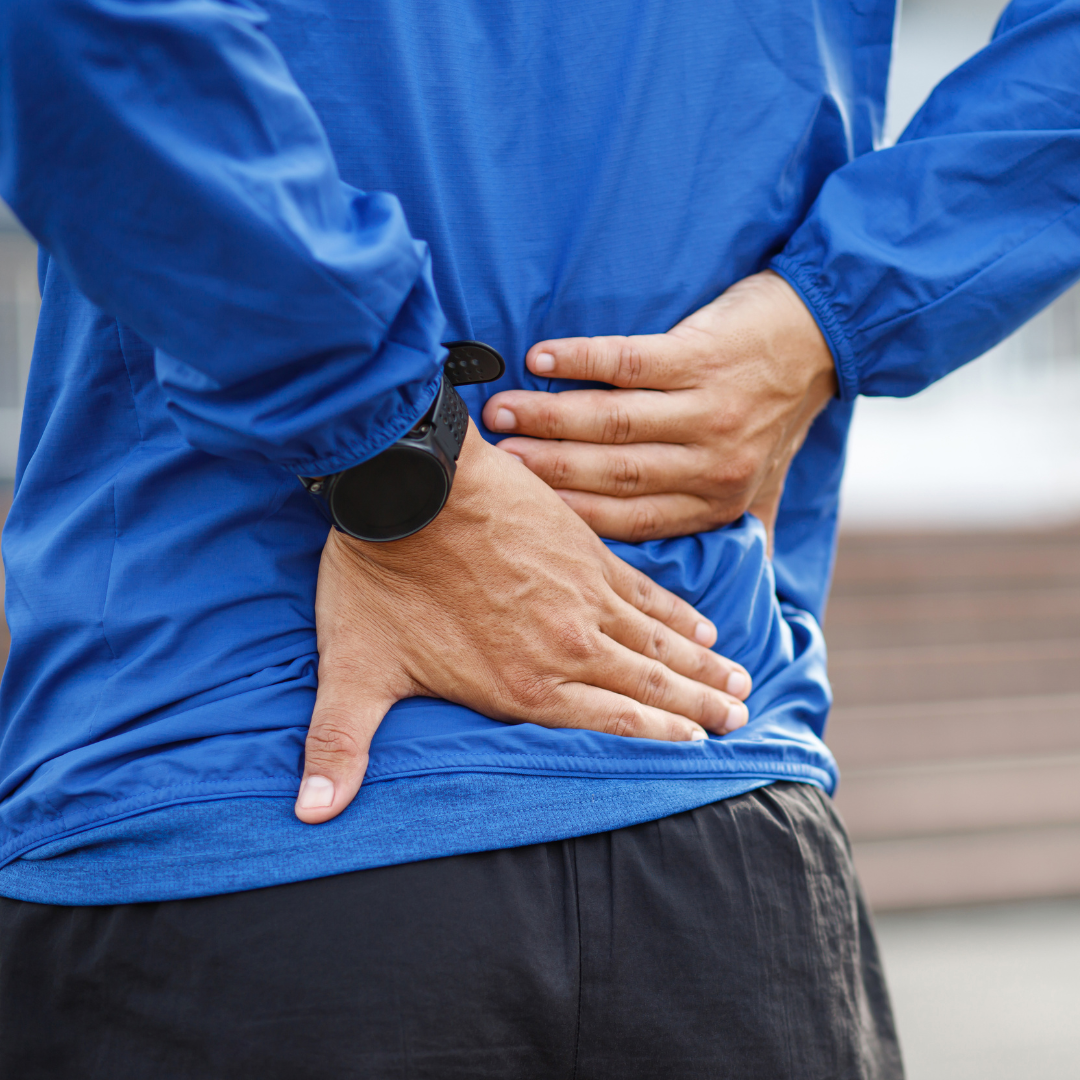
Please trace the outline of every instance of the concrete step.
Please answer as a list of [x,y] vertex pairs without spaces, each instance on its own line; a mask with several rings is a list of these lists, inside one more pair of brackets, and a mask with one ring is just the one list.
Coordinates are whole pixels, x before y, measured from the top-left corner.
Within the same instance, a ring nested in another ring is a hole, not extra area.
[[1068,694],[912,704],[875,705],[850,708],[834,707],[827,726],[826,740],[844,771],[857,770],[1000,756],[1008,758],[1080,753],[1080,692]]
[[960,834],[858,842],[853,845],[854,859],[871,906],[879,910],[899,909],[1080,894],[1080,825],[1067,825],[981,831]]
[[830,670],[837,707],[922,702],[935,702],[1080,692],[1080,637],[1031,642],[1026,641],[840,650],[830,656]]
[[929,645],[1080,638],[1080,587],[1056,587],[1032,589],[988,589],[980,591],[938,591],[885,595],[849,595],[833,597],[828,606],[824,632],[831,652],[835,657],[841,650]]
[[876,840],[1071,824],[1080,825],[1080,753],[1041,757],[984,759],[845,771],[835,803],[847,821],[853,840]]

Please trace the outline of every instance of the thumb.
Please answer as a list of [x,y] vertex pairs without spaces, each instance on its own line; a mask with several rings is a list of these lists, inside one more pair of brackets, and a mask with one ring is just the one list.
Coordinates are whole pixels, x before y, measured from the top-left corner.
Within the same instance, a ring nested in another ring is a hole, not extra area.
[[305,823],[318,824],[336,817],[352,802],[360,787],[368,765],[370,745],[375,732],[395,699],[381,694],[372,700],[370,685],[359,685],[351,680],[344,681],[320,670],[319,687],[305,745],[304,770],[295,807],[296,816]]

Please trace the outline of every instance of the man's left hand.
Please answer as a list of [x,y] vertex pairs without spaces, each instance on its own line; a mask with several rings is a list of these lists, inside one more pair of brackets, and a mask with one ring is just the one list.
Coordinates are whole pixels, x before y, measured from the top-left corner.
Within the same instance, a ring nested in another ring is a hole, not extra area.
[[482,415],[489,430],[514,435],[498,444],[546,482],[601,536],[629,541],[691,534],[729,523],[748,510],[761,517],[771,535],[787,469],[816,415],[837,391],[834,363],[824,336],[796,292],[780,276],[768,271],[746,278],[664,334],[623,337],[570,338],[536,343],[525,357],[534,375],[602,382],[617,388],[546,393],[514,390],[493,395]]

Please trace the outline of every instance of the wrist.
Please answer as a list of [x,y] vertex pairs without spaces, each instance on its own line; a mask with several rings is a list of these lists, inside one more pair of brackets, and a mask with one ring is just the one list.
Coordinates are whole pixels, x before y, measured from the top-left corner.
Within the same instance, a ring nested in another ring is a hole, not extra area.
[[782,348],[799,371],[807,395],[820,399],[822,404],[838,393],[839,387],[835,361],[828,341],[801,296],[784,277],[771,270],[766,270],[760,275],[776,296],[777,310],[784,314],[777,322],[782,328]]
[[446,529],[458,527],[466,522],[475,522],[489,515],[493,488],[499,483],[497,466],[504,465],[506,455],[485,441],[470,417],[458,460],[454,482],[443,510],[428,529],[441,525]]
[[453,484],[446,502],[439,514],[424,528],[402,539],[377,543],[358,539],[336,530],[340,541],[353,551],[374,562],[389,566],[398,564],[400,560],[415,560],[421,553],[438,547],[443,544],[454,544],[465,528],[477,526],[490,516],[492,480],[492,456],[501,453],[483,440],[474,423],[470,420],[458,459]]
[[499,352],[478,341],[447,342],[448,353],[438,392],[427,412],[402,438],[372,458],[330,476],[300,476],[300,480],[311,494],[322,500],[335,527],[352,538],[372,542],[390,542],[409,537],[430,525],[442,510],[452,490],[458,461],[470,423],[467,408],[454,387],[497,380],[506,369]]

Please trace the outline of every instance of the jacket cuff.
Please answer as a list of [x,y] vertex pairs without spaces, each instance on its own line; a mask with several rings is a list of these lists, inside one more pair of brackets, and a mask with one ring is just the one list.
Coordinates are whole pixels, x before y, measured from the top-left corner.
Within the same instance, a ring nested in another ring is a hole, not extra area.
[[280,463],[289,471],[300,476],[324,476],[345,470],[372,458],[390,447],[411,430],[430,408],[436,397],[443,375],[441,368],[429,383],[422,386],[417,392],[400,396],[396,408],[384,414],[382,422],[362,440],[345,443],[330,453],[310,458],[297,459]]
[[768,268],[782,277],[797,292],[819,327],[832,353],[837,372],[840,400],[853,401],[859,395],[859,382],[854,353],[848,338],[832,309],[826,293],[817,283],[814,272],[790,257],[779,255],[770,262]]

